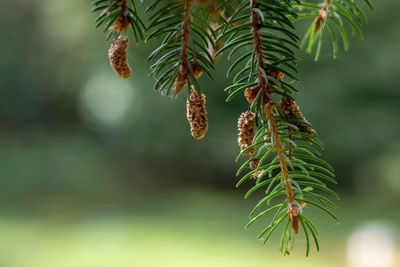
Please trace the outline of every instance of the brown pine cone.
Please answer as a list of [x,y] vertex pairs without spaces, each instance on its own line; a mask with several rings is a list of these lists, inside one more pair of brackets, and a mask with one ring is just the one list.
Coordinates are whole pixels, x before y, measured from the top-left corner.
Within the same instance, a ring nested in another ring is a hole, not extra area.
[[[238,143],[241,150],[242,151],[244,150],[252,144],[255,132],[255,117],[253,113],[249,111],[246,111],[241,114],[238,120],[238,132],[239,130],[238,139]],[[253,148],[245,152],[246,155],[251,155],[255,152],[256,148]]]
[[191,135],[196,139],[203,139],[206,134],[208,130],[208,121],[206,107],[206,96],[203,94],[199,95],[197,91],[192,87],[191,89],[191,93],[187,101],[187,118],[189,122],[191,130]]
[[127,55],[128,41],[128,37],[120,35],[117,39],[116,38],[113,42],[108,52],[109,60],[111,65],[113,69],[116,74],[123,78],[129,78],[131,75],[132,71],[128,63]]

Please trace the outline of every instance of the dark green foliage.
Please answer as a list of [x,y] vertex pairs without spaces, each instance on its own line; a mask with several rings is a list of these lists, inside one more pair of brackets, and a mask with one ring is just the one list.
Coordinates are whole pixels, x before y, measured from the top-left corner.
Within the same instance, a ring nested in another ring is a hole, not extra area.
[[[162,40],[160,45],[149,57],[149,61],[152,62],[150,75],[156,79],[154,87],[157,90],[166,95],[174,95],[180,92],[175,92],[174,86],[182,65],[181,58],[183,52],[183,43],[185,41],[182,34],[184,30],[182,22],[184,18],[185,1],[180,1],[172,0],[168,1],[162,0],[155,0],[150,3],[146,10],[150,15],[151,19],[148,34],[147,40],[158,39]],[[197,90],[200,91],[198,87],[196,79],[191,68],[193,63],[199,64],[202,70],[212,79],[210,71],[214,68],[213,58],[207,50],[209,44],[214,44],[214,32],[208,22],[208,12],[192,5],[190,12],[191,19],[189,29],[190,38],[189,41],[186,62],[188,75],[187,80],[188,85],[194,85]]]
[[[352,0],[332,0],[332,2],[328,4],[329,1],[319,2],[321,1],[311,1],[303,2],[299,5],[294,5],[295,9],[299,10],[297,20],[306,20],[313,19],[312,23],[308,28],[302,41],[302,46],[306,46],[307,53],[312,53],[315,49],[315,60],[318,60],[321,51],[323,40],[323,36],[328,30],[331,41],[333,52],[333,57],[336,58],[339,51],[339,44],[340,40],[345,50],[349,49],[349,40],[348,33],[349,31],[361,39],[364,37],[360,27],[367,22],[367,18],[361,4],[362,2],[372,10],[372,5],[370,0],[360,0],[356,1]],[[327,7],[325,20],[321,20],[321,11],[324,6]]]
[[[95,12],[100,12],[100,13],[95,20],[95,27],[97,28],[104,25],[104,30],[106,33],[109,29],[117,20],[121,15],[121,11],[120,6],[122,1],[116,0],[96,0],[92,2],[93,7],[92,11]],[[134,0],[128,1],[123,1],[126,6],[126,10],[125,10],[123,15],[130,24],[134,36],[137,41],[141,41],[144,40],[144,33],[146,28],[144,24],[139,16],[136,5]],[[107,40],[113,35],[113,31],[109,31],[107,35]],[[140,0],[137,2],[141,3],[144,1]]]

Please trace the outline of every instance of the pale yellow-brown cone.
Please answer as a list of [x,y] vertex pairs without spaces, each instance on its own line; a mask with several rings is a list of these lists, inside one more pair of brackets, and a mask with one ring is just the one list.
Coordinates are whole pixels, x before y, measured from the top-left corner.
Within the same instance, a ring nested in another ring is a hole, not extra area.
[[191,135],[196,139],[203,139],[206,134],[208,130],[208,121],[206,107],[206,96],[203,94],[199,95],[192,86],[190,95],[187,101],[187,118],[190,125],[191,131]]
[[108,52],[108,53],[110,64],[116,74],[123,78],[128,78],[132,75],[132,71],[128,63],[127,55],[128,41],[128,37],[120,35],[117,39],[115,39],[112,44]]
[[[246,111],[241,114],[238,120],[238,132],[239,130],[238,139],[238,143],[241,151],[245,150],[247,148],[252,144],[255,132],[255,117],[253,113],[249,111]],[[245,154],[247,155],[251,155],[255,152],[255,148],[253,148],[248,150]]]
[[293,124],[297,126],[301,131],[313,134],[313,130],[309,124],[308,123],[306,119],[301,112],[299,107],[295,101],[291,99],[284,97],[283,97],[280,104],[282,112],[286,117],[291,118],[296,118],[296,119],[304,121],[306,123],[298,122],[293,122]]

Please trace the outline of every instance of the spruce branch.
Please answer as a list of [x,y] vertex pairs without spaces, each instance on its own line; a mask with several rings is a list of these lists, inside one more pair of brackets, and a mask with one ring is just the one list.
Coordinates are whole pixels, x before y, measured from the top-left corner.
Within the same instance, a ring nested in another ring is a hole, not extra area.
[[196,139],[200,139],[204,137],[208,129],[208,124],[207,113],[205,110],[205,95],[202,93],[197,81],[204,73],[212,78],[211,74],[209,70],[214,68],[214,62],[213,57],[208,50],[209,45],[214,41],[214,31],[210,26],[207,19],[209,15],[208,12],[197,6],[190,0],[176,1],[154,0],[146,10],[153,13],[150,23],[148,40],[163,38],[162,45],[152,52],[149,57],[149,61],[153,63],[150,68],[152,70],[150,75],[156,78],[156,82],[154,88],[163,94],[167,95],[178,96],[186,86],[188,91],[187,112],[187,116],[191,129],[192,136]]
[[[297,64],[299,47],[306,45],[309,53],[314,52],[317,60],[321,52],[324,32],[329,31],[335,58],[341,41],[345,50],[349,47],[348,31],[362,38],[361,26],[367,21],[361,2],[373,9],[369,0],[270,0],[149,0],[146,10],[150,15],[150,23],[146,28],[137,11],[134,0],[93,0],[93,11],[101,12],[95,21],[96,27],[103,26],[109,37],[114,36],[109,52],[110,63],[117,74],[125,78],[132,74],[127,59],[128,38],[127,31],[131,29],[136,41],[141,41],[147,33],[146,41],[159,41],[160,45],[149,55],[150,75],[155,78],[154,88],[163,94],[175,97],[187,88],[186,114],[194,139],[202,139],[208,130],[208,120],[206,108],[206,98],[199,86],[198,79],[204,74],[212,79],[212,71],[217,60],[224,54],[232,62],[226,74],[232,79],[232,84],[224,89],[228,93],[227,102],[242,94],[249,104],[238,120],[238,142],[240,150],[237,160],[244,160],[236,174],[239,178],[237,187],[247,182],[251,184],[244,198],[248,198],[257,193],[264,194],[250,213],[247,228],[256,223],[265,223],[264,228],[258,236],[266,244],[274,234],[281,230],[279,245],[282,254],[289,254],[298,234],[303,234],[306,242],[306,256],[310,253],[311,243],[319,250],[320,246],[317,228],[308,216],[308,210],[313,207],[338,222],[332,210],[336,208],[334,201],[338,196],[327,184],[336,183],[333,168],[320,156],[323,145],[314,129],[302,113],[295,99],[298,76]],[[296,34],[297,22],[302,20],[311,20],[311,24],[302,39]]]
[[150,68],[152,70],[150,75],[156,78],[156,82],[154,88],[164,94],[176,96],[186,87],[190,90],[193,85],[193,89],[201,93],[197,80],[203,72],[212,79],[210,69],[214,68],[213,56],[209,53],[208,48],[209,44],[213,42],[213,32],[206,19],[208,14],[193,4],[191,0],[177,1],[166,1],[154,0],[146,10],[153,13],[149,28],[148,40],[163,38],[161,45],[149,55],[149,61],[153,63]]
[[324,31],[327,29],[330,35],[333,53],[333,57],[336,58],[339,51],[339,36],[345,50],[348,50],[349,45],[348,31],[362,40],[363,36],[361,28],[362,25],[367,23],[367,17],[362,6],[360,4],[362,1],[370,10],[374,10],[372,4],[369,0],[323,0],[319,5],[311,1],[306,1],[293,6],[300,11],[297,20],[314,19],[304,35],[301,46],[306,48],[307,53],[313,53],[315,50],[315,60],[317,61],[321,52],[323,41]]
[[131,28],[137,42],[138,41],[143,40],[146,27],[137,13],[136,6],[134,0],[126,1],[128,0],[94,0],[92,3],[93,7],[92,12],[102,11],[95,20],[95,24],[96,28],[104,25],[104,31],[109,33],[107,35],[107,40],[114,35],[114,38],[108,52],[109,61],[112,68],[117,75],[123,78],[130,78],[132,71],[130,65],[129,67],[127,52],[129,40],[127,33],[128,29]]
[[[292,19],[298,15],[293,12],[292,1],[276,2],[267,3],[263,1],[250,0],[250,5],[241,5],[238,11],[227,19],[227,23],[234,23],[239,26],[226,27],[221,35],[228,40],[219,53],[229,51],[229,57],[233,58],[240,49],[243,55],[238,56],[228,71],[229,76],[236,71],[232,85],[226,88],[229,100],[242,93],[249,103],[249,111],[242,114],[239,120],[239,142],[241,149],[239,156],[249,157],[238,170],[237,175],[242,175],[237,185],[238,186],[246,181],[255,179],[255,184],[244,196],[249,197],[261,189],[265,189],[265,195],[257,204],[250,214],[250,220],[246,228],[274,213],[272,219],[259,236],[266,243],[277,229],[282,229],[280,247],[281,253],[289,254],[289,244],[295,240],[295,236],[303,229],[307,243],[307,256],[309,252],[310,244],[309,232],[313,237],[317,249],[319,249],[318,236],[315,226],[306,218],[305,209],[309,198],[316,198],[320,203],[317,207],[331,216],[335,216],[328,209],[333,203],[324,194],[336,196],[320,178],[334,182],[332,168],[319,157],[318,147],[322,145],[312,127],[305,118],[293,98],[293,94],[297,91],[294,85],[297,80],[296,55],[298,38],[294,31]],[[244,114],[255,113],[257,129],[251,144],[243,145],[243,134],[250,131],[248,124],[242,123]],[[280,99],[280,106],[274,103]],[[245,21],[250,15],[250,22]]]
[[[114,35],[114,38],[118,37],[121,34],[126,33],[129,28],[131,28],[136,41],[140,41],[144,39],[144,32],[146,28],[143,22],[138,13],[136,5],[134,0],[94,0],[92,3],[93,8],[92,11],[101,13],[96,17],[95,22],[95,26],[96,28],[104,26],[104,31],[107,32],[107,40]],[[143,3],[140,0],[139,3]]]

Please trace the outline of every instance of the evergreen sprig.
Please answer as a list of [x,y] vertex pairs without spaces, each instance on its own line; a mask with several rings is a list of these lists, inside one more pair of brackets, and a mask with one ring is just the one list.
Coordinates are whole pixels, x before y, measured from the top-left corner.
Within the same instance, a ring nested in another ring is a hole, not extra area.
[[[118,35],[122,32],[126,31],[130,27],[137,42],[138,41],[142,41],[144,38],[144,33],[146,29],[145,25],[140,17],[134,0],[94,0],[92,3],[93,8],[92,11],[101,13],[96,17],[95,22],[95,26],[96,28],[104,26],[104,31],[107,32],[107,40],[113,35]],[[139,3],[143,3],[143,0],[138,0]]]
[[219,52],[230,51],[228,58],[236,57],[228,71],[228,75],[235,73],[233,84],[225,89],[229,94],[228,101],[238,95],[246,95],[249,102],[249,109],[257,118],[257,129],[252,141],[238,156],[247,156],[249,151],[254,151],[239,169],[236,175],[241,176],[237,186],[254,179],[255,183],[246,194],[246,199],[258,191],[265,190],[265,195],[250,213],[250,220],[246,228],[261,220],[265,221],[269,215],[273,217],[258,237],[266,243],[275,231],[281,226],[281,235],[280,250],[284,253],[289,253],[289,246],[302,227],[306,236],[308,256],[310,244],[309,232],[313,238],[317,249],[319,249],[317,229],[307,216],[306,206],[316,207],[338,221],[329,208],[336,207],[328,197],[338,198],[336,194],[328,188],[326,182],[335,182],[333,168],[320,157],[319,149],[323,147],[315,132],[302,115],[293,99],[293,93],[297,91],[294,85],[297,80],[296,54],[299,37],[294,33],[295,26],[292,21],[299,15],[293,11],[293,4],[300,4],[296,1],[259,1],[251,0],[250,5],[243,3],[227,21],[228,24],[236,24],[230,28],[225,27],[220,37],[228,40],[226,44]]
[[201,9],[189,0],[175,1],[177,0],[154,0],[147,8],[147,12],[151,13],[151,18],[147,40],[158,39],[162,39],[161,45],[149,55],[149,61],[153,63],[150,67],[151,71],[150,75],[156,78],[156,82],[154,88],[162,93],[166,95],[178,95],[184,88],[187,84],[189,89],[193,87],[196,91],[200,92],[197,80],[204,71],[207,76],[212,77],[210,70],[214,69],[214,61],[213,57],[208,50],[209,44],[214,45],[214,31],[208,22],[208,13]]
[[333,57],[336,58],[339,51],[339,39],[340,39],[345,50],[348,50],[349,46],[349,40],[348,33],[349,31],[361,39],[363,39],[363,34],[361,28],[363,24],[367,23],[367,17],[360,2],[364,2],[369,9],[373,9],[372,3],[368,0],[325,0],[321,2],[320,1],[306,1],[296,5],[293,7],[299,10],[297,20],[311,19],[313,20],[311,24],[308,28],[302,41],[301,46],[305,46],[308,53],[315,51],[315,60],[318,60],[320,55],[323,42],[324,31],[328,30],[330,36],[333,52]]
[[[238,96],[244,96],[248,103],[247,110],[241,114],[238,123],[240,152],[236,160],[244,160],[236,174],[239,178],[237,186],[247,183],[252,183],[244,198],[264,191],[264,194],[250,213],[250,218],[246,228],[261,222],[265,225],[258,237],[265,243],[280,230],[280,252],[289,254],[297,235],[303,233],[306,243],[306,255],[309,255],[312,242],[319,251],[319,235],[316,227],[309,215],[309,210],[313,207],[338,222],[332,210],[337,209],[334,201],[339,197],[327,184],[336,184],[334,170],[321,156],[323,145],[314,129],[301,112],[295,100],[296,86],[298,79],[297,61],[300,45],[306,45],[309,53],[315,51],[315,60],[320,56],[324,31],[328,29],[332,41],[334,58],[339,50],[339,35],[344,48],[348,48],[348,30],[362,38],[360,26],[366,23],[366,17],[359,3],[363,1],[372,9],[370,0],[322,0],[318,1],[276,0],[149,0],[146,11],[151,15],[148,27],[143,25],[133,1],[129,5],[123,0],[94,0],[94,11],[102,11],[96,20],[96,27],[106,24],[105,29],[118,34],[120,29],[127,30],[124,22],[128,21],[136,39],[157,40],[161,43],[149,56],[151,74],[156,80],[154,88],[165,95],[176,96],[186,88],[188,93],[187,114],[193,136],[198,140],[204,136],[208,128],[204,94],[200,90],[197,80],[204,73],[211,79],[215,63],[224,53],[231,62],[226,75],[232,78],[232,84],[224,89],[228,93],[227,102]],[[310,19],[311,23],[302,39],[297,35],[298,21]],[[118,62],[118,53],[113,59]]]

